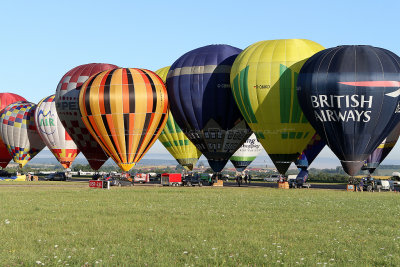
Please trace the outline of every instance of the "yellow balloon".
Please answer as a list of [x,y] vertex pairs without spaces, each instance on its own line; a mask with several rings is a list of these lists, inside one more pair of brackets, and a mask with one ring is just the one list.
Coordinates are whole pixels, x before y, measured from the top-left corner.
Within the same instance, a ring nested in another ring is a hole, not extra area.
[[[185,169],[192,170],[201,155],[201,153],[194,145],[186,136],[181,129],[176,123],[170,111],[168,111],[168,119],[166,124],[158,139],[171,154]],[[160,69],[155,72],[165,83],[166,77],[170,67],[165,67]]]
[[235,100],[242,114],[262,145],[269,155],[280,173],[285,173],[291,164],[301,153],[314,135],[315,131],[304,116],[297,99],[296,87],[298,74],[302,66],[310,56],[325,48],[314,41],[302,39],[283,39],[257,42],[245,49],[236,59],[231,70],[231,85]]

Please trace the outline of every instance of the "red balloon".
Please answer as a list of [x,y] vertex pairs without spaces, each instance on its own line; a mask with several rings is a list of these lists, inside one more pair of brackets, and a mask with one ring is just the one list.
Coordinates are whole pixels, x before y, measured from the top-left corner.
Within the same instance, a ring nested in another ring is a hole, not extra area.
[[55,99],[57,112],[62,124],[79,149],[88,161],[92,169],[97,170],[102,166],[109,157],[103,150],[96,140],[89,132],[81,119],[81,115],[79,109],[79,94],[82,84],[91,76],[103,71],[118,68],[116,65],[101,63],[91,63],[78,66],[67,72],[62,78],[57,86]]

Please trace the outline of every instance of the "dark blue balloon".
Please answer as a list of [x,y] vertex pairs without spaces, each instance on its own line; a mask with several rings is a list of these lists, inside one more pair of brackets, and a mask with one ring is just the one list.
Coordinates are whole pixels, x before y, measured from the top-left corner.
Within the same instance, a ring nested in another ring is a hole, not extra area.
[[399,102],[400,88],[400,58],[390,51],[380,48],[369,46],[341,46],[321,51],[309,58],[303,66],[298,77],[297,87],[298,98],[305,115],[320,136],[326,140],[327,144],[340,160],[345,171],[352,176],[358,172],[367,158],[400,121],[400,106]]
[[177,123],[187,136],[204,155],[208,160],[210,165],[216,173],[223,169],[230,157],[245,141],[251,133],[233,98],[230,85],[230,69],[236,57],[243,50],[227,45],[209,45],[188,52],[175,61],[168,72],[166,83],[171,111]]
[[307,146],[299,157],[295,162],[295,165],[299,168],[303,169],[307,169],[322,150],[325,147],[326,143],[318,134],[315,134]]
[[296,178],[296,180],[298,179],[302,179],[303,182],[306,182],[308,178],[308,170],[304,169],[301,169],[299,173]]

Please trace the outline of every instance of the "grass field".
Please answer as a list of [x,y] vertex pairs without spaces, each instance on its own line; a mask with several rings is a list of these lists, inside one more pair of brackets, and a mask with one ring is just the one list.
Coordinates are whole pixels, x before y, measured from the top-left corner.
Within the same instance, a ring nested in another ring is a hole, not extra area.
[[0,187],[0,266],[33,265],[107,266],[112,265],[138,266],[155,265],[169,266],[240,265],[262,266],[281,265],[333,265],[394,266],[400,264],[400,228],[398,224],[400,212],[400,193],[363,193],[332,190],[281,190],[270,188],[173,188],[153,187],[113,188],[109,190],[91,189],[78,185],[65,187],[50,186],[36,187]]

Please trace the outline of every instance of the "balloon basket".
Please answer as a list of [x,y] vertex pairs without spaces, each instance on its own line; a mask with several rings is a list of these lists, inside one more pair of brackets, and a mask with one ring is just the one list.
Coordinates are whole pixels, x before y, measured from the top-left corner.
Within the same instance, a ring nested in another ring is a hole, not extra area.
[[212,186],[219,187],[223,187],[223,180],[218,180],[212,184],[214,185]]
[[355,186],[356,185],[351,184],[347,184],[346,190],[349,191],[356,191]]
[[289,189],[289,183],[287,182],[278,182],[278,188],[283,189]]

